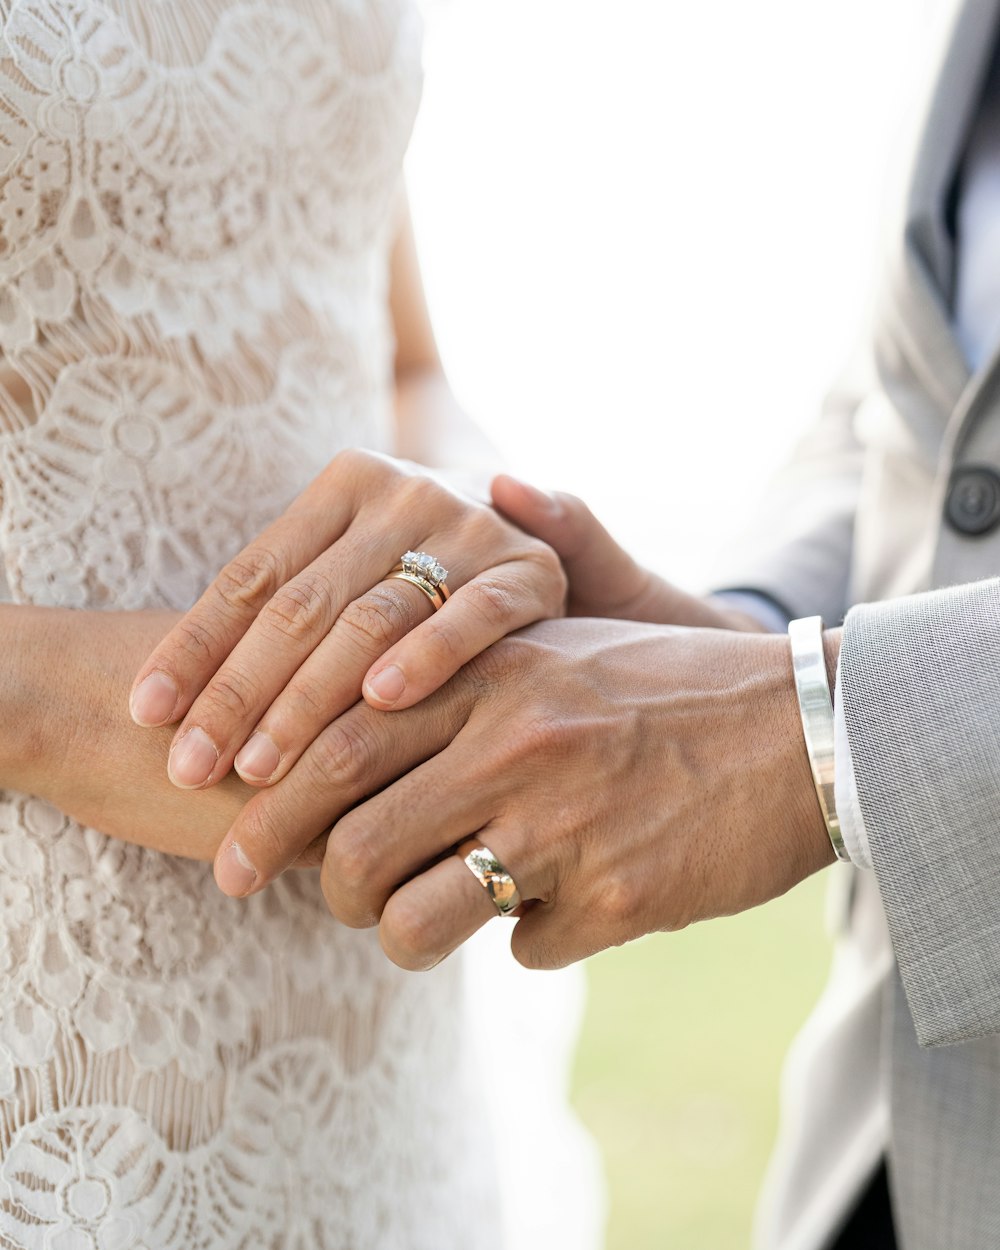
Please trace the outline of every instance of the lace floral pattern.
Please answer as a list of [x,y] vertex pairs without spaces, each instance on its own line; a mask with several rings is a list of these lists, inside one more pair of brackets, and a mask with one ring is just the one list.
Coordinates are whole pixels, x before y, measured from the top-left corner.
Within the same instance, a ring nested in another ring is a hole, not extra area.
[[[0,549],[13,599],[37,604],[118,608],[188,606],[223,562],[271,520],[343,445],[386,445],[392,348],[386,313],[387,249],[400,166],[420,94],[419,22],[408,0],[0,0]],[[159,855],[77,826],[45,801],[0,794],[0,1244],[54,1250],[477,1248],[495,1245],[495,1228],[473,1205],[489,1199],[490,1151],[467,1079],[459,966],[409,978],[386,962],[373,934],[343,930],[328,916],[314,875],[293,873],[247,904],[224,899],[206,866]]]

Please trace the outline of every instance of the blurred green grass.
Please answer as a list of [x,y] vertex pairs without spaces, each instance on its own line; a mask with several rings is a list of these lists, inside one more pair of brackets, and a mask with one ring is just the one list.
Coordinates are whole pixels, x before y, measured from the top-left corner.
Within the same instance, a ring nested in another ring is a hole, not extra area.
[[606,1250],[747,1250],[755,1200],[777,1128],[779,1075],[785,1050],[817,997],[829,965],[830,945],[824,929],[824,873],[784,897],[744,915],[695,926],[679,934],[654,936],[597,957],[589,963],[589,1003],[574,1075],[574,1104],[603,1149],[612,1203]]

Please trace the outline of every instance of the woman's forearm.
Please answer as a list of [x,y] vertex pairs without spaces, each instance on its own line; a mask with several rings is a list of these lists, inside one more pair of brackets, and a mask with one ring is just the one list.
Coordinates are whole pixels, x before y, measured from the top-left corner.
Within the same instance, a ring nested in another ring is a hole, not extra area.
[[207,791],[181,791],[171,784],[166,775],[166,758],[173,730],[137,729],[129,715],[126,697],[139,664],[181,614],[169,612],[98,612],[0,604],[0,634],[4,656],[0,677],[4,713],[0,718],[0,787],[46,798],[77,821],[108,835],[164,852],[209,861],[244,803],[255,793],[234,775]]
[[437,367],[410,368],[396,375],[396,455],[442,471],[450,482],[476,496],[488,501],[490,480],[503,467],[501,454],[483,431],[460,406],[443,372]]

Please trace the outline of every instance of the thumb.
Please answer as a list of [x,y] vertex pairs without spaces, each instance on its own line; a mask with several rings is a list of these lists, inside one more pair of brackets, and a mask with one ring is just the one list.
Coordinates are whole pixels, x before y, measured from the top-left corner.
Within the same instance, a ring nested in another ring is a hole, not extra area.
[[564,494],[547,493],[508,475],[500,475],[493,479],[491,490],[494,506],[521,529],[551,546],[563,560],[572,560],[586,550],[593,538],[594,531],[603,529],[580,499]]
[[590,610],[597,614],[605,614],[634,599],[648,584],[648,575],[614,539],[581,499],[565,493],[547,494],[506,474],[493,479],[491,490],[494,506],[516,525],[553,548],[561,558],[570,582],[570,592],[577,611]]

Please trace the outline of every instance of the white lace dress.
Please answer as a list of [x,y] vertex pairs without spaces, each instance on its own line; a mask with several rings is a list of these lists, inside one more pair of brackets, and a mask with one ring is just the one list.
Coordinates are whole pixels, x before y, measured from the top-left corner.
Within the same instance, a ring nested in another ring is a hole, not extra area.
[[[220,565],[285,507],[341,446],[388,444],[392,343],[386,308],[389,219],[420,89],[419,19],[408,0],[0,0],[0,344],[8,384],[0,385],[0,537],[9,597],[17,602],[105,609],[189,605]],[[328,916],[314,875],[291,874],[248,903],[223,898],[206,866],[149,852],[75,825],[45,801],[0,793],[0,1247],[57,1250],[335,1250],[485,1250],[499,1245],[492,1146],[469,1074],[471,1058],[459,960],[421,977],[400,973],[382,957],[375,935],[342,929]]]

